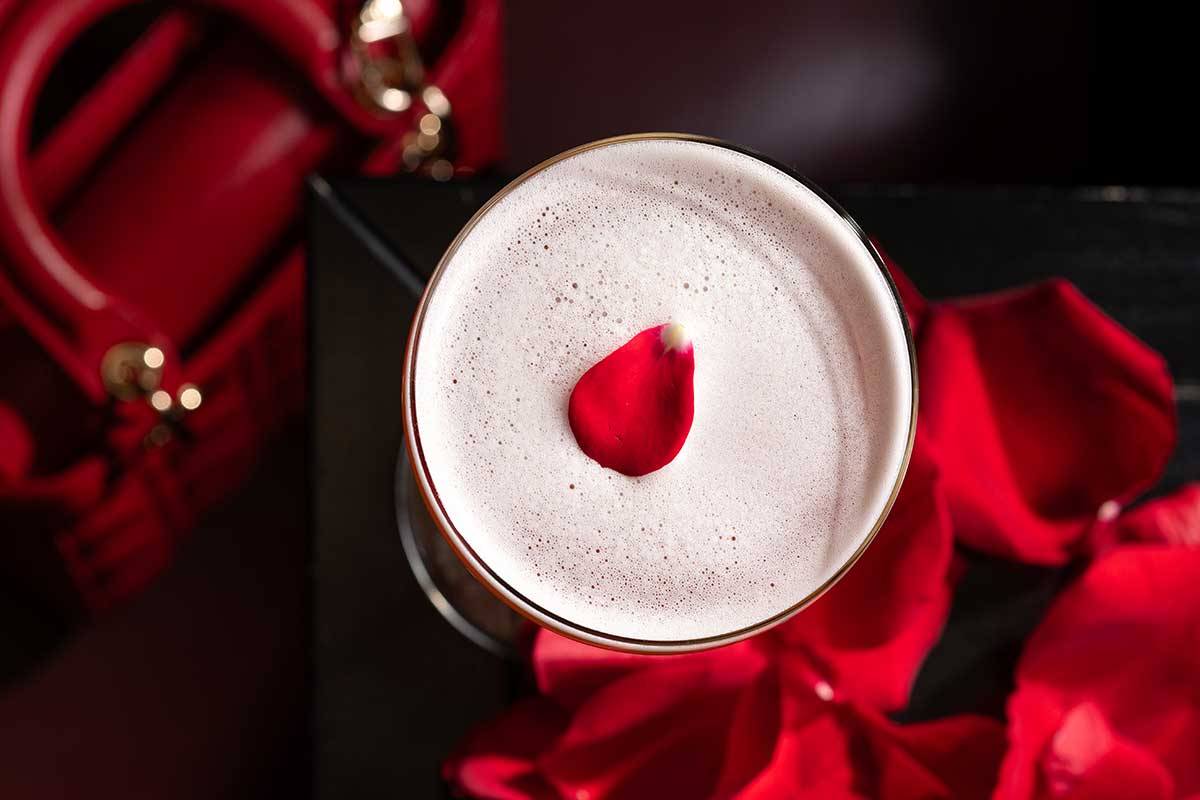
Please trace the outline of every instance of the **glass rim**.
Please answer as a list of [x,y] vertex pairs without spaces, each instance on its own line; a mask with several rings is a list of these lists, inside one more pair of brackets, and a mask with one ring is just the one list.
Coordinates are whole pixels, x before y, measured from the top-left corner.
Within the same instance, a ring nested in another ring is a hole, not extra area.
[[[624,652],[655,654],[681,653],[709,649],[740,641],[780,624],[806,608],[846,575],[873,541],[891,511],[905,477],[911,459],[917,424],[918,392],[917,357],[911,328],[896,286],[880,254],[857,222],[826,192],[792,168],[754,150],[716,138],[686,133],[657,132],[619,135],[576,146],[540,162],[509,182],[473,214],[444,252],[425,287],[411,324],[404,358],[402,388],[402,405],[405,443],[419,493],[436,526],[468,571],[498,598],[530,620],[561,635],[586,644]],[[889,290],[904,336],[911,380],[911,401],[905,449],[889,495],[871,529],[857,548],[821,585],[787,608],[759,622],[724,633],[697,638],[672,640],[626,637],[582,626],[533,602],[491,569],[453,524],[441,503],[422,449],[416,416],[414,375],[419,340],[429,302],[447,266],[479,221],[498,203],[522,183],[551,166],[584,152],[627,141],[691,141],[735,151],[771,166],[809,190],[839,216],[866,249]]]

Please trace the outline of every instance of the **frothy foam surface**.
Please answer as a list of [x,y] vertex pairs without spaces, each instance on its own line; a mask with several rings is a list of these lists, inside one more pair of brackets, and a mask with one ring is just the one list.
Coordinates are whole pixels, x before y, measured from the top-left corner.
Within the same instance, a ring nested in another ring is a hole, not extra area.
[[[827,582],[865,541],[889,497],[904,456],[913,397],[906,344],[898,309],[871,256],[844,220],[802,184],[763,162],[729,149],[693,141],[643,140],[612,143],[567,157],[526,179],[482,216],[447,264],[429,300],[413,367],[414,406],[421,451],[445,515],[493,575],[546,612],[608,637],[675,642],[728,634],[785,612]],[[690,435],[673,463],[640,479],[623,476],[590,460],[576,444],[565,414],[570,391],[585,370],[641,330],[670,321],[685,323],[695,346],[695,416]]]

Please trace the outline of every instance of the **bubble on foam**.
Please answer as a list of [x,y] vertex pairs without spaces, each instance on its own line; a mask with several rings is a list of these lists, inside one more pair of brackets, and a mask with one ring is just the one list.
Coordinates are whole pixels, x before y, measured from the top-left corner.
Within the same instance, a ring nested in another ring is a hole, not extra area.
[[[904,335],[890,293],[865,248],[833,210],[788,176],[746,155],[696,142],[653,140],[611,144],[564,159],[517,186],[481,218],[450,261],[428,305],[414,375],[417,422],[426,463],[449,518],[479,557],[504,581],[544,610],[592,630],[637,640],[678,640],[725,634],[784,612],[825,583],[860,546],[888,498],[905,446],[911,395]],[[580,374],[640,330],[674,320],[686,323],[696,348],[695,419],[688,440],[674,462],[650,475],[631,479],[604,469],[580,452],[566,421],[566,401]]]

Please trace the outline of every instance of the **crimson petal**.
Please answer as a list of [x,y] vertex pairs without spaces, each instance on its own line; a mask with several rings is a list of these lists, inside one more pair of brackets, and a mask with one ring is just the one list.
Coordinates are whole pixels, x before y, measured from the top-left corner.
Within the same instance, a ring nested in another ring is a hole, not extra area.
[[1004,728],[998,721],[967,715],[907,726],[891,722],[872,709],[856,704],[823,703],[811,697],[789,697],[783,730],[771,764],[735,796],[738,800],[791,800],[795,798],[910,798],[924,800],[985,798],[991,790],[1004,748]]
[[672,461],[683,446],[693,422],[694,406],[693,386],[694,350],[681,325],[674,323],[657,326],[641,332],[593,366],[579,379],[570,396],[568,408],[569,424],[580,447],[588,456],[603,466],[630,476],[641,476],[659,469]]
[[503,715],[475,727],[457,750],[443,763],[443,778],[461,794],[486,800],[551,800],[559,795],[536,768],[536,757],[550,747],[567,725],[568,717],[551,703],[542,698],[531,698],[514,704]]
[[661,666],[636,671],[593,693],[574,713],[569,728],[538,763],[544,775],[566,798],[705,797],[721,775],[730,727],[743,693],[766,668],[766,660],[745,643],[716,651],[728,654],[722,661],[682,657]]
[[1142,541],[1200,548],[1200,483],[1191,483],[1165,497],[1155,499],[1139,505],[1120,516],[1116,523],[1118,539],[1124,541]]
[[542,629],[537,634],[532,655],[533,668],[540,691],[566,708],[577,708],[595,692],[613,682],[634,672],[654,668],[693,667],[699,664],[718,669],[739,671],[741,662],[750,659],[756,662],[761,657],[752,643],[740,643],[727,647],[679,655],[639,655],[590,646]]
[[992,790],[1004,751],[1004,726],[996,720],[974,715],[964,715],[904,726],[891,722],[872,710],[858,706],[849,708],[868,746],[867,757],[861,758],[857,771],[860,776],[875,776],[876,786],[872,788],[871,796],[894,798],[986,798]]
[[1021,290],[930,307],[922,323],[918,349],[922,386],[921,417],[940,452],[947,495],[957,534],[964,543],[996,555],[1034,563],[1061,564],[1085,547],[1098,511],[1110,501],[1124,505],[1159,477],[1177,438],[1172,384],[1163,359],[1090,303],[1068,282],[1053,279]]
[[1009,745],[996,798],[1015,800],[1038,797],[1071,796],[1161,796],[1167,788],[1162,775],[1170,776],[1179,795],[1200,792],[1200,765],[1195,744],[1200,741],[1200,583],[1200,550],[1163,546],[1133,545],[1115,549],[1097,560],[1075,585],[1062,594],[1028,643],[1017,669],[1017,688],[1009,702]]

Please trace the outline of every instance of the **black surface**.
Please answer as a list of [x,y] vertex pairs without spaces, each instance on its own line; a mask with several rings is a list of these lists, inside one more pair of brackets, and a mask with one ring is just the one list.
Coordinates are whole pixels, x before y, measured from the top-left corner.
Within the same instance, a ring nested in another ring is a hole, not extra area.
[[[501,707],[510,696],[510,677],[505,665],[455,633],[428,603],[412,576],[395,529],[392,484],[401,439],[400,386],[404,342],[416,298],[391,271],[397,265],[384,263],[339,219],[338,206],[327,201],[311,202],[310,281],[313,481],[314,745],[314,796],[320,798],[398,797],[417,798],[444,796],[437,769],[441,759],[471,721]],[[455,197],[432,191],[405,214],[406,229],[388,228],[412,241],[427,232],[437,235],[461,225],[468,213]]]
[[[428,605],[408,571],[393,522],[392,475],[400,442],[400,376],[404,338],[416,299],[395,276],[400,269],[427,276],[462,223],[502,183],[494,180],[467,185],[353,179],[334,183],[335,199],[312,203],[311,280],[315,546],[314,550],[316,797],[440,797],[439,762],[473,720],[487,716],[512,698],[520,677],[513,669],[467,644]],[[1163,191],[842,187],[832,192],[905,269],[923,293],[935,298],[999,289],[1055,275],[1066,276],[1119,321],[1167,356],[1179,386],[1181,442],[1158,492],[1200,476],[1200,357],[1195,346],[1200,316],[1200,193]],[[920,673],[905,719],[926,719],[966,710],[1000,714],[1020,644],[1071,574],[966,554],[968,565],[946,631]]]

